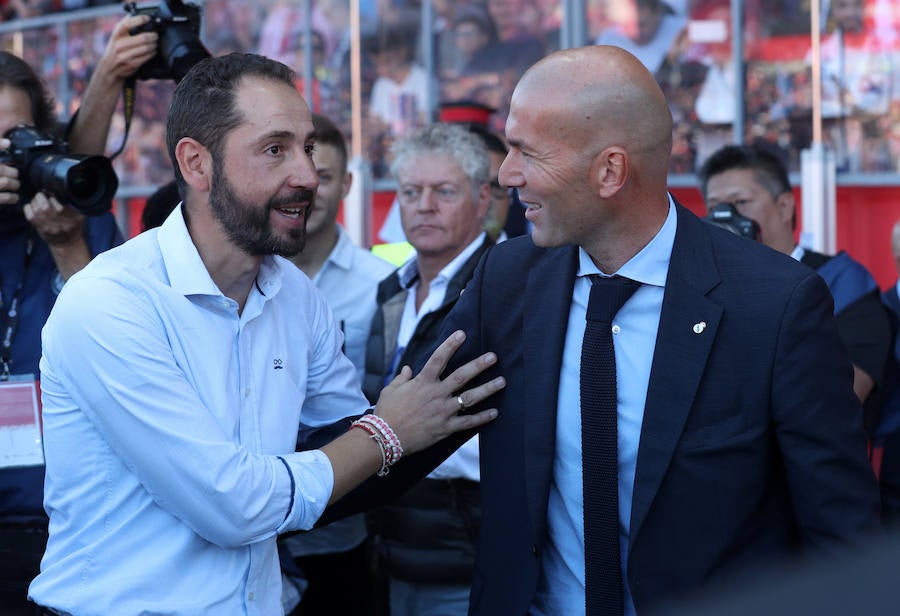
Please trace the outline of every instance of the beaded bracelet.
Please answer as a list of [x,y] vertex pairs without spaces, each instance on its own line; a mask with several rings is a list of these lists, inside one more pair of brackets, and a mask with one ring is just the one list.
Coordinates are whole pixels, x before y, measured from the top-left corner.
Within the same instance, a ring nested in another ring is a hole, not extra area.
[[368,413],[352,423],[351,428],[359,428],[367,432],[370,436],[379,446],[382,458],[381,468],[377,472],[378,476],[383,477],[387,475],[390,467],[401,459],[403,450],[398,437],[385,420],[373,413]]

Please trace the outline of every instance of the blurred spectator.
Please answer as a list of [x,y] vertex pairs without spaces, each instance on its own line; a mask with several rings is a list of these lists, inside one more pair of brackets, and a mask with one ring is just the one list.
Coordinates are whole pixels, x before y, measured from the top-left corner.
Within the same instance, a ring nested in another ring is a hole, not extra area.
[[894,82],[898,75],[896,49],[892,49],[890,37],[885,40],[885,33],[866,27],[863,0],[832,0],[829,24],[833,24],[832,32],[824,36],[821,43],[822,101],[822,115],[828,143],[835,149],[838,168],[845,171],[884,171],[890,169],[891,157],[885,137],[885,127],[879,123],[879,118],[886,118],[893,104],[900,99],[900,90]]
[[879,299],[878,288],[873,277],[864,266],[842,251],[835,255],[824,255],[798,245],[795,239],[796,205],[786,168],[778,157],[768,149],[760,146],[739,146],[729,145],[715,152],[703,164],[698,174],[702,194],[708,208],[721,203],[732,203],[739,214],[755,221],[760,226],[760,241],[769,247],[790,256],[817,271],[826,282],[834,300],[834,311],[840,336],[853,365],[853,388],[863,406],[863,420],[868,438],[872,438],[881,412],[885,365],[889,353],[890,327],[888,317]]
[[429,96],[434,94],[434,84],[422,67],[414,61],[416,29],[411,26],[384,26],[364,41],[365,50],[374,65],[377,76],[373,84],[368,109],[369,154],[375,177],[383,177],[387,171],[387,150],[394,139],[425,123],[429,115]]
[[[404,365],[415,365],[426,349],[436,344],[443,319],[455,305],[482,255],[494,244],[481,229],[490,200],[488,156],[482,141],[463,127],[436,122],[394,142],[391,170],[397,184],[403,230],[417,254],[378,284],[377,307],[367,345],[364,392],[373,401]],[[392,616],[417,616],[421,614],[465,615],[468,609],[476,540],[480,523],[478,437],[469,440],[402,497],[372,514],[390,583],[390,612]]]
[[489,180],[491,191],[491,203],[485,216],[483,227],[496,244],[509,238],[524,234],[527,227],[527,222],[524,217],[524,209],[518,201],[513,199],[512,192],[499,183],[499,170],[508,152],[506,144],[490,127],[490,119],[494,109],[473,101],[459,101],[442,104],[439,114],[439,122],[460,124],[480,138],[486,147],[489,159]]
[[455,47],[458,53],[455,75],[468,75],[473,73],[478,54],[495,42],[495,32],[491,21],[485,10],[477,6],[472,6],[458,12],[453,22],[452,30]]
[[596,45],[612,45],[620,47],[635,55],[652,73],[656,74],[665,59],[675,45],[677,39],[685,33],[687,21],[684,15],[676,13],[672,0],[632,0],[633,11],[633,20],[629,23],[619,24],[605,29],[597,38]]

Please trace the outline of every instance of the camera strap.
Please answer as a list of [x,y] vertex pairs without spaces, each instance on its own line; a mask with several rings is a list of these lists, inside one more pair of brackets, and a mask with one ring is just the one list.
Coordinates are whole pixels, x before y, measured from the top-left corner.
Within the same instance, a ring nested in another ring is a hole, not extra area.
[[28,270],[32,260],[35,242],[34,232],[30,232],[26,241],[24,263],[22,274],[9,301],[8,309],[0,288],[0,309],[6,308],[6,322],[0,350],[0,382],[9,380],[10,376],[11,348],[17,329],[19,317],[19,306]]
[[119,148],[109,157],[111,160],[117,157],[124,150],[130,129],[134,110],[136,81],[135,77],[133,76],[128,78],[124,81],[123,88],[124,134]]

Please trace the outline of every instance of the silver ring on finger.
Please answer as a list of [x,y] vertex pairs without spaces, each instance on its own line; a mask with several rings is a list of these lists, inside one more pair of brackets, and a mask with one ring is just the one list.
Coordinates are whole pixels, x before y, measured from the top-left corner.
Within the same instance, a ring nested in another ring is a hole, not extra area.
[[456,399],[458,406],[458,412],[459,412],[463,411],[466,407],[466,405],[461,395],[458,395]]

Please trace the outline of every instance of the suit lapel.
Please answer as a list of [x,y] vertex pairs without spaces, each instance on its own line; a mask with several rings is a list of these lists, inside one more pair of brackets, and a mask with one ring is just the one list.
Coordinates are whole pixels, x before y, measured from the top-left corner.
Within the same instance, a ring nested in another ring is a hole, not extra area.
[[568,318],[577,266],[577,251],[574,246],[548,251],[548,258],[530,271],[525,292],[523,324],[523,363],[526,377],[524,402],[527,406],[524,424],[525,482],[534,544],[542,545],[546,530],[547,508],[554,456],[559,379]]
[[632,503],[630,533],[632,545],[664,477],[692,406],[722,315],[722,307],[705,296],[720,280],[712,247],[704,223],[679,206],[678,211],[678,225],[667,277],[640,438]]

